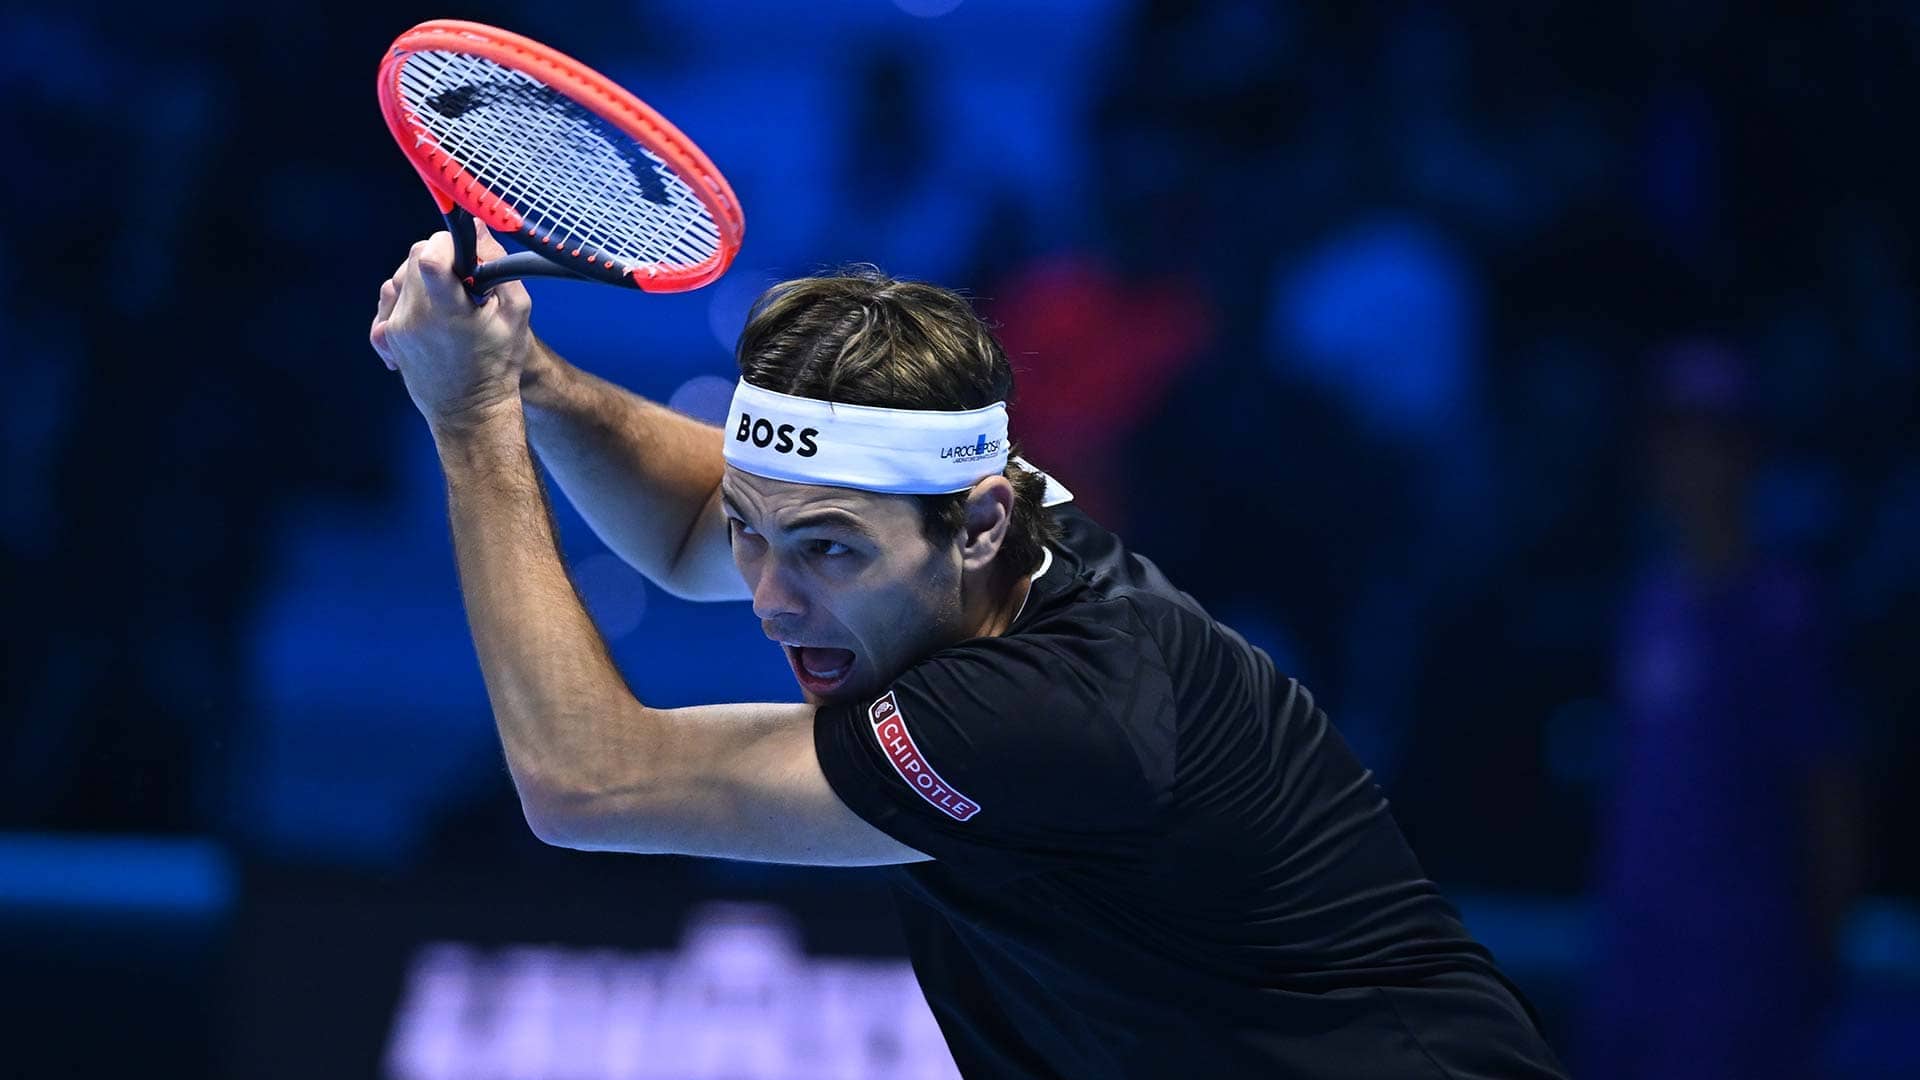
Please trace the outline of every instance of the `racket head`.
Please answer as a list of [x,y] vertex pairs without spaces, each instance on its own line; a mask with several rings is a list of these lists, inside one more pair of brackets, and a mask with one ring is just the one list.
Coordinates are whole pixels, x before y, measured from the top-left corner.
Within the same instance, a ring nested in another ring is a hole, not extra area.
[[696,145],[656,111],[602,74],[540,43],[495,27],[461,20],[432,20],[406,31],[391,45],[378,71],[379,101],[389,129],[446,214],[459,207],[575,275],[654,292],[686,291],[707,284],[722,275],[739,249],[745,225],[737,198],[720,172]]

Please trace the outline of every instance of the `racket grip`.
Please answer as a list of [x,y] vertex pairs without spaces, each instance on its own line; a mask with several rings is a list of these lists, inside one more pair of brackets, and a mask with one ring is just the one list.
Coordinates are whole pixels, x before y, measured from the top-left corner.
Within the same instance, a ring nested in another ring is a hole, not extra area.
[[454,248],[453,274],[462,282],[469,296],[477,306],[486,300],[486,291],[472,283],[477,260],[474,217],[458,204],[443,213]]

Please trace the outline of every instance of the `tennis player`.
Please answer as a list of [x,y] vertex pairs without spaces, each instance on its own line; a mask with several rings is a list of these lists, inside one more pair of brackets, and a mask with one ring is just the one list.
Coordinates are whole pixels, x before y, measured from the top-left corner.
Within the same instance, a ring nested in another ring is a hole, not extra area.
[[[1421,871],[1376,787],[1306,690],[1073,505],[1067,491],[1013,456],[1006,411],[1014,380],[1002,349],[960,296],[869,271],[784,282],[760,298],[737,345],[741,377],[724,428],[699,423],[570,367],[531,335],[526,290],[509,283],[476,308],[452,275],[449,237],[420,242],[381,292],[370,341],[399,374],[431,430],[446,474],[461,585],[504,750],[530,825],[544,841],[572,848],[891,868],[915,970],[962,1073],[971,1078],[1072,1077],[1524,1078],[1564,1076],[1525,1002]],[[528,442],[610,547],[671,593],[701,599],[749,599],[770,646],[784,650],[806,702],[651,709],[630,691],[568,582]]]

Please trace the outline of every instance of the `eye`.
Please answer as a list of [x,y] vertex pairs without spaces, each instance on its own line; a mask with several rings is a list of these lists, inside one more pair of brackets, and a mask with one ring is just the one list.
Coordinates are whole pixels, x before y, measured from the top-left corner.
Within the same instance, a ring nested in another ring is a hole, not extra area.
[[850,553],[852,549],[847,544],[823,538],[808,541],[808,548],[812,554],[829,557],[844,555]]
[[727,537],[729,548],[735,551],[751,554],[756,544],[761,543],[755,530],[741,519],[727,515],[728,528]]

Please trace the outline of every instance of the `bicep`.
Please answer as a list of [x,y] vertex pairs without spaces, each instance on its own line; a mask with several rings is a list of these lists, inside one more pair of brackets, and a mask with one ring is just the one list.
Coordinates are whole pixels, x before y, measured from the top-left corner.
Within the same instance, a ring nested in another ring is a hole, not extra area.
[[849,809],[834,792],[821,767],[813,739],[814,706],[801,704],[732,704],[650,711],[647,721],[658,724],[659,759],[632,795],[581,808],[580,848],[686,854],[756,861],[822,865],[885,865],[926,860],[927,856],[876,828]]

